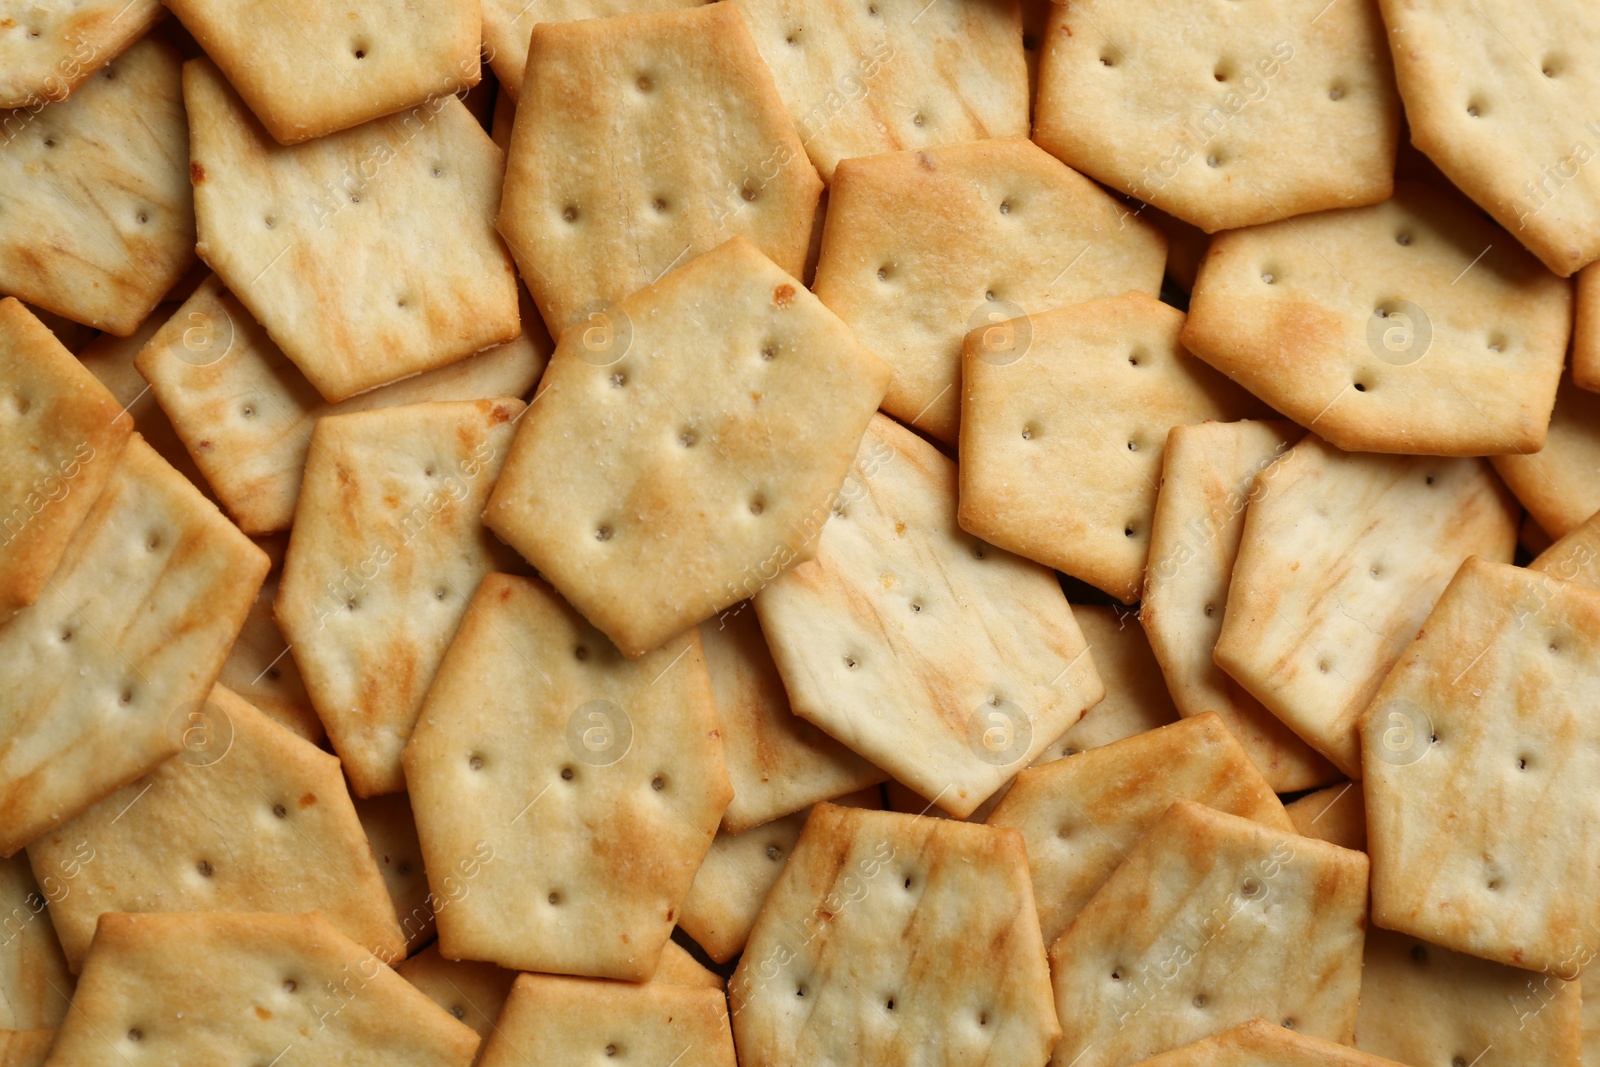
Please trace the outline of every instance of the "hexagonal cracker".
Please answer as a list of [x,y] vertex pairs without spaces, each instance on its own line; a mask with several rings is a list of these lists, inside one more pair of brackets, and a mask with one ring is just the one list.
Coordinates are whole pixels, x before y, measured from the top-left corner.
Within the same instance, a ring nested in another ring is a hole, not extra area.
[[1561,539],[1600,509],[1600,395],[1575,387],[1571,375],[1563,377],[1557,393],[1544,447],[1537,451],[1491,456],[1488,461],[1548,536]]

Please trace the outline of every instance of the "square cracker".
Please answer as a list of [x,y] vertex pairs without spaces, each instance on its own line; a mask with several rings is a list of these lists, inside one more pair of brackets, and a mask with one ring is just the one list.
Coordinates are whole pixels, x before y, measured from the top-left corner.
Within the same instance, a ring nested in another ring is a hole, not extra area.
[[1019,773],[1005,797],[985,821],[990,826],[1015,828],[1025,839],[1042,935],[1047,945],[1055,941],[1143,835],[1153,827],[1175,800],[1190,800],[1280,829],[1293,830],[1293,824],[1275,794],[1218,715],[1207,713]]
[[295,1062],[394,1064],[398,1067],[468,1067],[479,1044],[476,1034],[319,916],[242,913],[108,914],[102,917],[69,1012],[47,1064],[122,1067],[141,1060],[197,1064]]
[[[24,854],[0,861],[0,915],[4,915],[0,948],[0,1031],[56,1028],[67,1013],[74,980],[54,929],[50,907],[69,896],[75,889],[71,879],[81,872],[86,856],[91,862],[96,850],[86,843],[84,850],[74,855],[66,870],[49,870],[42,892]],[[6,1062],[0,1054],[0,1066]]]
[[1600,177],[1586,165],[1594,158],[1594,100],[1600,92],[1600,10],[1585,2],[1535,6],[1510,0],[1476,0],[1464,7],[1446,0],[1379,0],[1389,33],[1397,82],[1414,142],[1454,184],[1562,277],[1600,257]]
[[1571,289],[1452,193],[1404,181],[1393,199],[1375,206],[1320,213],[1223,234],[1213,240],[1196,281],[1182,340],[1189,349],[1284,413],[1345,450],[1441,455],[1479,455],[1536,451],[1543,446],[1571,327]]
[[1367,932],[1355,1045],[1364,1051],[1408,1064],[1465,1062],[1542,1064],[1551,1067],[1582,1066],[1580,991],[1578,984],[1458,953],[1373,926]]
[[754,599],[761,624],[795,711],[943,809],[963,819],[1104,697],[1105,689],[1055,576],[1046,568],[987,545],[959,528],[956,519],[956,465],[919,436],[880,415],[873,418],[849,477],[820,536],[816,559],[795,567]]
[[[10,15],[0,27],[0,109],[22,109],[34,114],[46,104],[66,99],[80,84],[136,41],[165,15],[165,8],[156,0],[96,0],[71,4],[31,4],[27,9],[7,8]],[[12,116],[3,123],[8,136],[13,122],[23,116]]]
[[44,595],[0,628],[0,662],[30,664],[0,692],[0,855],[8,855],[179,751],[181,730],[172,730],[174,718],[207,696],[268,568],[268,558],[135,434],[69,545]]
[[1562,379],[1549,425],[1548,436],[1542,449],[1513,455],[1497,455],[1489,458],[1496,471],[1545,532],[1559,540],[1600,509],[1600,395],[1576,387],[1569,376]]
[[109,478],[134,424],[116,400],[19,300],[0,298],[0,427],[7,444],[0,461],[0,620],[36,601],[55,571],[73,535]]
[[1463,564],[1370,703],[1361,731],[1375,923],[1472,955],[1569,979],[1600,952],[1600,901],[1589,885],[1600,865],[1600,840],[1591,832],[1600,811],[1600,722],[1592,712],[1600,693],[1600,593],[1541,573],[1471,558]]
[[1212,233],[1319,210],[1375,203],[1391,195],[1401,114],[1381,21],[1372,2],[1327,5],[1327,0],[1289,0],[1265,6],[1239,7],[1229,3],[1173,6],[1166,0],[1077,0],[1057,4],[1048,24],[1041,59],[1035,135],[1041,145],[1079,171]]
[[122,54],[63,101],[0,116],[0,291],[79,322],[123,336],[131,333],[194,261],[195,219],[186,174],[189,150],[181,89],[180,58],[173,46],[156,36],[148,36]]
[[833,181],[814,286],[818,296],[846,322],[865,345],[889,362],[894,373],[883,411],[952,445],[957,441],[961,404],[962,339],[973,329],[986,325],[1004,360],[1025,349],[1028,335],[1012,336],[1001,323],[1024,315],[1136,289],[1153,296],[1159,292],[1167,240],[1156,227],[1123,208],[1114,198],[1025,139],[1011,138],[848,160]]
[[167,318],[137,357],[136,365],[220,502],[246,533],[258,535],[290,528],[315,424],[323,416],[424,402],[525,396],[539,378],[552,346],[530,302],[523,302],[522,336],[439,368],[333,403],[326,402],[216,275],[207,278],[173,315]]
[[557,338],[575,321],[604,329],[603,310],[680,264],[737,236],[746,237],[792,276],[801,276],[822,184],[804,151],[745,23],[731,3],[535,26],[507,161],[499,225],[546,323]]
[[1341,847],[1364,852],[1367,846],[1366,817],[1363,791],[1358,783],[1345,782],[1314,791],[1284,806],[1300,835],[1334,843]]
[[1167,432],[1175,425],[1267,413],[1263,404],[1184,350],[1178,340],[1184,313],[1141,292],[1133,291],[973,329],[965,339],[962,357],[960,519],[963,528],[997,545],[1079,578],[1130,604],[1138,600],[1142,588]]
[[629,660],[542,582],[495,573],[485,578],[434,679],[404,759],[431,886],[451,902],[437,911],[441,949],[448,957],[490,960],[510,968],[642,980],[650,978],[731,794],[698,633],[693,628],[654,652]]
[[737,237],[622,301],[604,314],[605,323],[564,333],[485,512],[485,522],[627,654],[638,655],[754,593],[796,562],[808,559],[887,381],[889,372],[803,284]]
[[1600,591],[1600,513],[1597,513],[1553,543],[1528,564],[1530,569]]
[[1026,137],[1029,131],[1029,89],[1019,0],[983,0],[979,3],[878,0],[866,5],[844,0],[734,0],[750,28],[811,159],[825,180],[831,181],[841,160],[992,138]]
[[1309,1035],[1348,1044],[1357,1016],[1368,867],[1365,855],[1180,800],[1138,843],[1050,949],[1056,1003],[1066,1031],[1051,1059],[1052,1067],[1119,1067],[1258,1016]]
[[441,955],[437,942],[395,965],[396,972],[424,993],[440,1007],[472,1028],[485,1042],[490,1038],[517,974],[486,962],[447,959]]
[[274,139],[285,145],[306,141],[454,94],[477,84],[480,78],[480,21],[478,5],[447,0],[370,0],[358,6],[330,5],[319,0],[276,0],[259,4],[241,4],[231,0],[172,0],[171,9],[220,69]]
[[480,1067],[525,1067],[530,1064],[552,1067],[571,1067],[604,1062],[611,1057],[647,1064],[680,1067],[735,1067],[734,1049],[728,1025],[727,1008],[720,991],[653,982],[633,984],[539,974],[518,975],[494,1033],[485,1043]]
[[1592,391],[1600,391],[1600,265],[1591,265],[1578,274],[1575,281],[1575,298],[1576,308],[1573,335],[1572,368],[1573,381],[1580,387]]
[[1021,837],[1017,832],[954,821],[820,804],[814,808],[799,841],[761,913],[729,988],[739,1058],[745,1064],[884,1063],[934,1062],[953,1065],[1042,1063],[1059,1034]]
[[496,106],[496,127],[500,122],[499,111],[509,96],[512,111],[524,81],[533,27],[540,23],[560,23],[646,11],[665,10],[698,6],[706,0],[534,0],[482,0],[482,28],[484,59],[491,67],[503,92]]
[[404,793],[393,793],[371,798],[352,797],[357,816],[365,832],[399,920],[407,954],[414,954],[418,947],[433,940],[435,935],[435,908],[446,906],[446,898],[435,897],[430,889],[409,796]]
[[204,702],[186,706],[175,727],[184,746],[177,756],[31,842],[27,853],[37,876],[55,871],[87,845],[95,856],[51,912],[70,966],[80,971],[100,916],[108,912],[318,912],[343,933],[386,960],[403,957],[401,934],[382,877],[350,799],[336,758],[278,724],[230,691],[216,686]]
[[1254,1019],[1224,1031],[1141,1061],[1138,1067],[1401,1067],[1395,1062],[1369,1054],[1339,1043],[1308,1036],[1262,1019]]
[[1333,781],[1338,772],[1214,662],[1213,651],[1226,615],[1228,590],[1255,478],[1304,434],[1299,428],[1282,421],[1243,421],[1176,426],[1166,436],[1159,493],[1150,526],[1149,558],[1139,616],[1172,697],[1183,715],[1214,711],[1221,716],[1276,792],[1292,792]]
[[367,796],[404,790],[400,758],[429,684],[482,578],[512,556],[482,527],[481,511],[505,458],[524,405],[518,399],[426,403],[327,416],[316,424],[274,611],[312,700],[357,795]]
[[[520,334],[514,265],[493,225],[505,158],[459,100],[447,95],[406,112],[288,148],[273,142],[209,60],[185,63],[183,83],[192,140],[190,169],[198,231],[198,253],[323,396],[332,401],[456,361],[484,348],[512,340]],[[206,340],[204,326],[192,339]]]
[[1509,562],[1515,547],[1516,515],[1514,504],[1484,461],[1344,453],[1311,434],[1256,477],[1229,588],[1226,615],[1213,652],[1216,663],[1284,723],[1351,777],[1361,777],[1357,720],[1463,559],[1475,555]]

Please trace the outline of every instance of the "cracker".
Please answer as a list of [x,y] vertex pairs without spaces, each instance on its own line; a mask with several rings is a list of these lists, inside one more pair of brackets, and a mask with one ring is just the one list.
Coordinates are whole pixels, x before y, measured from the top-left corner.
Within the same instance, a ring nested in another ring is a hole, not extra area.
[[850,1062],[911,1063],[926,1055],[931,1063],[1042,1063],[1059,1033],[1020,834],[973,824],[820,804],[814,808],[788,864],[767,899],[729,988],[735,1037],[741,1061],[747,1064]]
[[964,818],[1099,701],[1106,691],[1054,574],[1043,567],[987,545],[961,530],[956,521],[957,466],[924,440],[881,415],[869,425],[854,465],[820,538],[816,558],[793,569],[755,597],[756,610],[795,711],[949,813]]
[[1019,773],[1009,792],[985,821],[991,826],[1015,828],[1024,838],[1044,942],[1050,945],[1060,936],[1133,847],[1177,800],[1190,800],[1282,830],[1294,828],[1280,801],[1218,715],[1207,713]]
[[650,981],[698,988],[725,989],[725,984],[722,977],[699,963],[689,951],[670,938],[663,946],[660,962]]
[[1592,391],[1600,391],[1600,266],[1589,266],[1577,275],[1575,286],[1575,302],[1576,308],[1573,335],[1572,368],[1573,381],[1580,387]]
[[125,1065],[142,1060],[190,1063],[265,1063],[284,1055],[287,1062],[380,1062],[405,1067],[468,1067],[478,1044],[478,1036],[318,915],[213,913],[132,915],[109,913],[102,917],[69,1014],[60,1029],[49,1065]]
[[482,30],[485,59],[491,66],[500,84],[502,92],[496,111],[495,124],[499,125],[498,109],[509,101],[512,110],[524,80],[532,30],[537,23],[560,23],[632,13],[700,6],[706,0],[534,0],[482,0]]
[[443,366],[520,335],[512,259],[493,227],[505,157],[459,101],[447,95],[406,112],[285,149],[272,141],[208,60],[186,63],[183,78],[192,141],[190,171],[198,229],[198,253],[326,399],[337,400],[410,375]]
[[1400,1067],[1394,1062],[1336,1043],[1298,1033],[1262,1019],[1256,1019],[1140,1062],[1139,1067]]
[[1226,615],[1213,652],[1216,663],[1270,711],[1349,776],[1360,777],[1356,721],[1462,560],[1473,555],[1509,561],[1515,548],[1516,513],[1509,496],[1482,460],[1346,454],[1311,434],[1256,478],[1229,589]]
[[1547,10],[1504,0],[1474,0],[1470,13],[1442,0],[1379,0],[1389,30],[1397,83],[1415,144],[1462,190],[1561,277],[1600,257],[1600,178],[1586,165],[1593,157],[1593,99],[1600,90],[1600,69],[1592,60],[1600,41],[1600,12],[1581,2]]
[[55,1030],[14,1030],[0,1032],[0,1067],[43,1067],[55,1040]]
[[830,183],[842,159],[995,138],[1028,136],[1030,98],[1018,0],[992,0],[980,4],[928,3],[924,0],[878,0],[866,6],[841,0],[801,3],[790,0],[737,0],[812,161]]
[[961,404],[962,341],[971,330],[984,326],[997,363],[1026,356],[1032,334],[1004,323],[1024,315],[1136,289],[1153,296],[1159,293],[1166,243],[1158,229],[1122,208],[1117,201],[1025,139],[1010,138],[851,160],[842,165],[832,184],[814,289],[868,347],[888,361],[895,373],[882,409],[951,445],[957,442]]
[[1082,719],[1044,749],[1035,762],[1035,766],[1086,751],[1175,722],[1179,714],[1154,658],[1149,640],[1137,614],[1116,608],[1097,605],[1077,605],[1072,609],[1106,689],[1106,697],[1087,711]]
[[1284,413],[1345,450],[1441,455],[1479,455],[1536,451],[1543,446],[1571,327],[1571,290],[1455,195],[1403,181],[1392,200],[1375,206],[1320,213],[1220,235],[1213,240],[1196,282],[1182,340],[1189,349]]
[[42,889],[24,855],[0,861],[0,1031],[47,1029],[57,1027],[67,1011],[75,981],[69,969],[52,922],[49,906],[66,898],[78,888],[73,882],[87,856],[92,863],[93,848],[72,857],[72,864],[64,870],[47,869]]
[[286,146],[339,131],[418,105],[433,104],[480,82],[480,20],[477,6],[441,0],[384,0],[349,9],[312,0],[277,0],[265,5],[240,5],[227,0],[173,0],[169,7],[224,74],[272,137]]
[[[964,341],[961,408],[960,520],[963,528],[997,545],[1085,581],[1130,604],[1138,600],[1142,588],[1167,432],[1179,424],[1266,414],[1260,402],[1192,356],[1177,341],[1184,313],[1143,293],[1134,291],[975,329]],[[1030,340],[1021,358],[996,357],[995,331]]]
[[174,716],[206,697],[268,567],[267,558],[135,434],[68,547],[44,595],[0,628],[0,662],[30,664],[0,691],[0,856],[9,854],[181,750],[181,731],[171,730]]
[[1375,203],[1390,196],[1401,115],[1381,21],[1372,3],[1326,5],[1326,0],[1292,0],[1263,9],[1238,9],[1224,3],[1185,10],[1181,18],[1160,0],[1084,0],[1056,6],[1047,28],[1041,63],[1035,137],[1042,146],[1079,171],[1212,233],[1319,210]]
[[1531,515],[1525,514],[1519,527],[1518,540],[1519,547],[1530,555],[1536,556],[1544,552],[1554,543],[1554,539],[1541,528]]
[[1600,513],[1597,513],[1553,543],[1528,564],[1530,569],[1600,591]]
[[749,239],[790,275],[801,276],[822,181],[811,167],[743,18],[731,4],[712,4],[691,9],[648,12],[534,27],[507,164],[499,223],[544,320],[557,338],[575,321],[605,330],[604,308],[663,276],[668,270],[739,235]]
[[117,399],[94,378],[19,301],[6,297],[0,300],[0,417],[7,445],[0,463],[0,620],[37,600],[59,564],[69,542],[109,478],[134,424]]
[[1543,450],[1514,455],[1490,456],[1495,469],[1539,525],[1551,536],[1560,539],[1600,509],[1600,395],[1576,388],[1568,376],[1561,381]]
[[646,656],[628,660],[541,581],[496,574],[485,578],[435,678],[404,761],[430,882],[437,897],[441,951],[453,958],[483,959],[518,969],[644,980],[652,973],[731,793],[698,635],[693,629]]
[[652,982],[636,985],[582,978],[524,974],[517,976],[495,1032],[485,1044],[480,1067],[524,1067],[529,1064],[548,1064],[554,1067],[604,1062],[609,1057],[677,1067],[735,1067],[734,1050],[728,1027],[727,1008],[719,991]]
[[411,954],[435,936],[435,906],[441,902],[430,890],[415,822],[408,794],[397,793],[371,798],[351,798],[399,919],[406,953]]
[[337,759],[284,728],[228,690],[216,686],[204,702],[190,706],[177,724],[184,750],[165,763],[31,842],[27,852],[36,872],[55,870],[86,847],[95,854],[70,893],[51,907],[56,929],[71,967],[80,970],[100,915],[109,912],[269,911],[288,914],[316,910],[343,933],[385,959],[403,955],[401,937],[384,883],[346,790]]
[[1177,708],[1187,716],[1213,711],[1222,717],[1276,792],[1291,792],[1326,783],[1338,776],[1333,767],[1214,663],[1213,651],[1226,616],[1228,589],[1255,477],[1304,434],[1292,424],[1276,420],[1175,426],[1167,435],[1160,486],[1149,534],[1149,558],[1139,616]]
[[366,796],[404,790],[400,757],[431,679],[482,577],[511,556],[483,527],[480,516],[525,406],[517,399],[421,403],[325,417],[316,423],[275,609],[313,703],[357,795]]
[[440,1007],[473,1029],[483,1041],[488,1041],[517,974],[490,963],[466,960],[457,961],[444,958],[435,943],[394,967],[397,973],[424,993]]
[[628,655],[637,655],[749,596],[790,566],[810,558],[867,423],[883,394],[889,371],[801,283],[740,238],[694,260],[605,312],[606,323],[564,333],[489,503],[484,520]]
[[123,336],[131,333],[194,261],[195,220],[186,175],[188,143],[180,85],[180,59],[173,46],[152,35],[133,46],[61,102],[0,116],[0,291],[70,319]]
[[1314,791],[1284,806],[1300,835],[1330,842],[1344,848],[1360,851],[1366,851],[1366,816],[1362,787],[1357,783],[1345,782]]
[[92,341],[101,335],[101,331],[56,314],[43,308],[29,305],[28,309],[55,334],[62,345],[75,354],[82,350]]
[[[165,10],[157,0],[99,0],[71,5],[31,5],[28,9],[11,8],[0,42],[0,109],[21,109],[32,114],[50,103],[66,99],[80,84],[142,36],[165,15]],[[11,122],[5,123],[7,135],[11,133]],[[12,123],[24,116],[11,116]]]
[[1462,566],[1371,701],[1361,732],[1375,924],[1476,956],[1569,979],[1600,951],[1600,900],[1586,885],[1600,861],[1600,844],[1587,831],[1595,806],[1600,725],[1589,710],[1600,687],[1600,593],[1526,569],[1469,558]]
[[287,537],[274,537],[257,541],[272,561],[272,569],[263,583],[219,673],[218,683],[237,694],[278,722],[313,743],[320,743],[327,734],[315,711],[296,663],[273,615],[273,608],[278,592]]
[[882,781],[884,773],[794,713],[751,604],[742,604],[700,625],[699,629],[717,711],[726,762],[734,794],[722,819],[722,829],[735,836],[823,800]]
[[1329,1042],[1349,1043],[1356,1020],[1368,867],[1365,855],[1180,800],[1137,844],[1052,947],[1050,955],[1057,1008],[1066,1031],[1051,1059],[1052,1067],[1119,1067],[1257,1016]]
[[1374,927],[1367,934],[1355,1045],[1362,1050],[1404,1063],[1513,1062],[1569,1067],[1582,1067],[1580,985],[1468,956]]

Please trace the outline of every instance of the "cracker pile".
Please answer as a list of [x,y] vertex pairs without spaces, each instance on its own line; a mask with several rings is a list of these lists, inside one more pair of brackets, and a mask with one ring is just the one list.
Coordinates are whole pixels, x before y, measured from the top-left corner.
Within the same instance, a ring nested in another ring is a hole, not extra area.
[[1583,0],[457,0],[0,0],[0,1067],[392,1065],[412,1067],[1577,1067],[1600,1064],[1600,992],[1586,996],[1600,931],[1600,11]]

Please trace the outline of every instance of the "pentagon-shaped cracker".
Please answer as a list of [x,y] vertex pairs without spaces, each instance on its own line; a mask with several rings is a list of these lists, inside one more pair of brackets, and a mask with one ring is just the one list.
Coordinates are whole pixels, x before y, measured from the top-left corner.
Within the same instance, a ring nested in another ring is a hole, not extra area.
[[690,630],[654,652],[630,661],[540,581],[496,574],[485,578],[435,677],[404,760],[430,882],[437,897],[441,950],[450,957],[490,960],[512,968],[645,980],[650,977],[731,794],[697,631]]
[[1554,1067],[1580,1067],[1582,1062],[1579,984],[1468,956],[1374,927],[1367,934],[1355,1044],[1360,1049],[1407,1064],[1468,1062],[1545,1064]]
[[[74,982],[54,928],[49,907],[72,894],[72,878],[81,872],[84,859],[92,860],[96,851],[86,841],[66,869],[46,871],[43,892],[23,854],[0,861],[0,913],[3,918],[4,939],[0,941],[0,1031],[53,1029],[67,1013]],[[0,1054],[0,1066],[6,1063]]]
[[0,423],[7,446],[0,456],[0,564],[0,620],[36,601],[55,571],[71,539],[109,477],[134,425],[114,396],[95,379],[17,299],[0,298]]
[[1018,0],[991,0],[981,3],[927,3],[923,0],[878,0],[865,6],[848,0],[736,0],[813,163],[829,182],[841,160],[889,152],[1028,135],[1030,98]]
[[1393,1061],[1374,1056],[1342,1044],[1302,1034],[1262,1019],[1256,1019],[1142,1061],[1137,1067],[1401,1067]]
[[272,569],[263,583],[218,675],[218,684],[232,691],[277,721],[313,743],[320,743],[326,735],[325,728],[315,712],[296,663],[273,615],[287,541],[286,535],[256,541],[272,560]]
[[601,309],[658,280],[666,271],[736,236],[745,236],[790,275],[801,276],[822,183],[808,161],[742,17],[732,4],[711,4],[690,9],[648,12],[557,24],[540,23],[533,31],[506,170],[499,222],[534,300],[557,339],[575,321],[602,328]]
[[[20,109],[32,114],[48,104],[66,99],[76,87],[128,47],[164,16],[166,10],[155,0],[96,0],[73,4],[33,4],[26,8],[8,8],[8,16],[0,21],[0,109]],[[2,122],[9,136],[13,120],[27,121],[22,115],[15,115]]]
[[1338,772],[1217,665],[1212,653],[1225,618],[1229,584],[1255,477],[1303,435],[1296,426],[1282,421],[1243,421],[1174,426],[1166,438],[1159,491],[1149,532],[1149,559],[1139,615],[1174,702],[1185,716],[1213,711],[1222,717],[1275,791],[1291,792],[1332,781]]
[[318,912],[343,933],[385,959],[403,957],[401,935],[371,849],[350,801],[337,759],[287,730],[228,690],[216,686],[205,702],[188,707],[179,728],[184,747],[180,754],[30,843],[29,858],[37,875],[54,870],[87,842],[95,854],[70,892],[51,909],[70,966],[80,970],[100,915],[109,912]]
[[1360,777],[1357,723],[1371,698],[1462,561],[1472,555],[1508,561],[1514,551],[1516,520],[1513,502],[1482,460],[1346,454],[1311,434],[1256,477],[1229,588],[1226,616],[1213,653],[1216,662],[1269,710],[1349,776]]
[[752,594],[797,562],[809,559],[873,410],[882,397],[889,371],[801,284],[743,239],[734,239],[626,299],[606,313],[607,324],[564,333],[489,503],[484,520],[628,655],[638,655]]
[[1025,355],[1031,335],[1002,324],[1022,315],[1136,289],[1153,296],[1159,292],[1166,242],[1158,229],[1122,208],[1115,199],[1023,138],[1012,138],[849,160],[834,179],[815,282],[816,294],[850,326],[862,343],[888,361],[895,374],[882,410],[952,445],[957,439],[961,405],[962,337],[983,325],[998,362]]
[[325,417],[316,423],[275,610],[314,704],[358,796],[403,790],[400,758],[429,683],[481,579],[511,555],[484,529],[480,516],[525,406],[518,399],[422,403]]
[[1258,1016],[1315,1037],[1348,1044],[1356,1020],[1368,867],[1367,856],[1185,801],[1178,801],[1138,843],[1050,949],[1057,1008],[1066,1032],[1051,1058],[1052,1067],[1118,1067]]
[[173,729],[174,720],[207,696],[268,568],[268,558],[135,434],[69,545],[44,595],[0,628],[0,662],[30,665],[0,690],[0,855],[8,855],[180,750],[182,729]]
[[1106,690],[1105,697],[1086,712],[1082,719],[1044,749],[1035,762],[1036,766],[1176,722],[1178,713],[1152,653],[1152,649],[1136,612],[1100,605],[1076,605],[1073,610]]
[[1298,422],[1347,450],[1439,455],[1479,455],[1536,451],[1543,446],[1571,327],[1571,289],[1454,196],[1408,181],[1385,204],[1276,222],[1215,237],[1196,281],[1182,341],[1190,350]]
[[729,988],[738,1053],[745,1064],[814,1063],[837,1061],[964,1065],[1042,1063],[1060,1032],[1051,997],[1021,835],[980,825],[822,804],[814,808],[798,843],[761,913]]
[[1600,513],[1597,513],[1552,544],[1527,565],[1530,569],[1548,574],[1556,578],[1600,591]]
[[171,8],[277,142],[292,145],[463,91],[480,80],[480,22],[478,6],[442,0],[380,0],[348,8],[312,0],[274,0],[265,4],[240,4],[225,0],[172,0]]
[[408,954],[433,939],[435,932],[435,905],[442,906],[441,898],[434,897],[429,887],[420,843],[408,795],[402,792],[371,798],[352,798],[358,816],[364,829],[398,917]]
[[1379,0],[1389,32],[1396,79],[1414,142],[1453,183],[1562,277],[1600,257],[1600,175],[1587,165],[1600,150],[1593,102],[1600,89],[1600,11],[1585,3],[1533,6],[1502,0],[1475,0],[1465,9],[1444,0]]
[[1497,472],[1544,531],[1559,540],[1600,509],[1600,395],[1575,387],[1569,376],[1563,379],[1556,400],[1545,445],[1541,450],[1489,457]]
[[[446,95],[406,112],[285,149],[270,139],[210,61],[194,60],[184,66],[183,83],[192,140],[190,167],[201,257],[326,399],[335,400],[450,363],[520,335],[514,266],[493,225],[505,157],[459,101]],[[207,324],[191,322],[193,341],[206,341]],[[220,335],[203,347],[209,353],[222,343]]]
[[1589,830],[1600,811],[1600,724],[1590,710],[1600,687],[1600,593],[1548,575],[1470,558],[1462,566],[1371,701],[1361,732],[1372,877],[1373,922],[1474,956],[1570,978],[1600,952],[1600,898],[1586,888],[1600,865],[1600,844]]
[[500,85],[501,97],[496,106],[495,123],[499,126],[501,105],[509,96],[511,112],[523,84],[533,27],[539,23],[560,23],[632,13],[698,6],[706,0],[534,0],[482,0],[482,28],[484,59],[491,67]]
[[103,915],[69,1012],[47,1064],[124,1066],[143,1059],[187,1063],[270,1063],[274,1057],[330,1063],[383,1063],[406,1067],[468,1067],[479,1042],[476,1034],[319,916],[237,913]]
[[1381,21],[1373,3],[1326,5],[1326,0],[1291,0],[1264,8],[1239,8],[1227,3],[1174,9],[1159,0],[1079,0],[1056,6],[1048,24],[1041,61],[1035,137],[1042,146],[1076,169],[1126,194],[1136,197],[1211,233],[1319,210],[1376,203],[1391,194],[1401,113]]
[[394,970],[450,1014],[468,1025],[485,1041],[489,1039],[516,977],[515,973],[486,962],[445,959],[435,942],[415,955],[397,964]]
[[1366,816],[1362,789],[1357,783],[1345,782],[1314,791],[1284,806],[1299,834],[1358,851],[1366,851]]
[[964,339],[961,407],[960,520],[963,528],[997,545],[1075,576],[1131,604],[1142,589],[1167,433],[1175,425],[1266,413],[1259,401],[1192,356],[1177,341],[1184,313],[1141,292],[1134,291],[975,329]]
[[1573,380],[1579,387],[1593,391],[1600,391],[1600,266],[1591,265],[1578,274],[1575,285],[1575,297],[1576,309],[1573,336],[1572,367]]
[[131,333],[194,261],[195,216],[185,175],[188,150],[178,52],[159,37],[147,37],[100,71],[66,100],[0,116],[0,291],[69,318],[122,336]]
[[1177,800],[1190,800],[1280,829],[1294,829],[1280,801],[1220,718],[1209,712],[1019,773],[1004,799],[985,820],[988,825],[1016,829],[1025,839],[1044,943],[1053,944],[1136,843]]
[[929,800],[963,819],[1101,699],[1106,692],[1055,576],[1045,568],[987,545],[963,531],[956,522],[956,465],[915,434],[880,415],[869,426],[845,486],[822,533],[815,559],[793,569],[755,597],[757,612],[794,710]]

